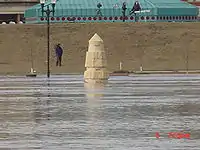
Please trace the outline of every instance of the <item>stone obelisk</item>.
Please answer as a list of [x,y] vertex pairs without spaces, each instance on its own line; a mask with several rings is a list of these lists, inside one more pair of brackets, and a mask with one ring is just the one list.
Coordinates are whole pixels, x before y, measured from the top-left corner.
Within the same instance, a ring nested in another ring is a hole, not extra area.
[[99,35],[95,33],[93,37],[89,40],[89,44],[88,51],[86,54],[86,58],[85,63],[86,70],[84,73],[84,81],[87,83],[103,83],[107,82],[107,81],[109,77],[109,73],[107,69],[107,62],[106,53],[105,53],[103,40],[99,37]]

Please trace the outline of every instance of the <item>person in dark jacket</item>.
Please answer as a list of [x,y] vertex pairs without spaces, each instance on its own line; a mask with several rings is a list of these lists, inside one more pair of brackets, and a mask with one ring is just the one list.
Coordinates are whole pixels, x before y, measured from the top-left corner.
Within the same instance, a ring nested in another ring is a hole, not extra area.
[[55,48],[56,54],[56,58],[57,58],[56,62],[56,66],[61,66],[62,58],[63,53],[63,49],[62,49],[60,44],[57,44]]
[[126,3],[125,1],[122,5],[122,12],[123,18],[123,22],[125,22],[126,12],[127,6],[126,8]]

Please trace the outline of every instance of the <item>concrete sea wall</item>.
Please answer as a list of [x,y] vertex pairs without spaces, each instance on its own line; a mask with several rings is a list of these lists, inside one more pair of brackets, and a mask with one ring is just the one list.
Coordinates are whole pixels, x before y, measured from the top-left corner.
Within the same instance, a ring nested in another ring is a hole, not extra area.
[[[104,43],[106,54],[108,61],[108,69],[111,71],[119,69],[120,60],[123,64],[123,69],[132,71],[141,69],[140,68],[141,63],[144,70],[184,70],[187,66],[187,56],[188,58],[188,69],[200,69],[200,52],[199,48],[200,44],[200,34],[199,23],[90,23],[80,24],[70,23],[68,24],[53,24],[51,27],[51,56],[50,60],[52,73],[83,73],[85,70],[85,57],[88,46],[88,41],[96,32],[104,39]],[[0,25],[0,74],[25,74],[30,71],[31,63],[31,49],[32,51],[32,57],[34,61],[34,67],[38,73],[46,73],[46,56],[47,48],[46,25]],[[57,42],[61,43],[64,49],[63,63],[63,67],[55,67],[55,54],[53,48]]]

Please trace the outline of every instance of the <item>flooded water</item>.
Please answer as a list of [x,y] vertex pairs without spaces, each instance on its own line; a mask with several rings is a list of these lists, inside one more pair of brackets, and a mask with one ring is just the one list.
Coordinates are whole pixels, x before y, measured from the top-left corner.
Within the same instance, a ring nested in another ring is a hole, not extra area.
[[[89,85],[84,85],[82,75],[63,75],[61,76],[52,76],[49,80],[44,76],[40,76],[36,78],[14,77],[0,77],[0,150],[31,150],[35,149],[48,150],[149,150],[200,150],[200,76],[196,75],[143,75],[127,77],[111,77],[108,84],[94,88]],[[190,139],[177,139],[168,137],[169,132],[182,132],[190,134]],[[160,134],[159,138],[154,137],[156,132]]]

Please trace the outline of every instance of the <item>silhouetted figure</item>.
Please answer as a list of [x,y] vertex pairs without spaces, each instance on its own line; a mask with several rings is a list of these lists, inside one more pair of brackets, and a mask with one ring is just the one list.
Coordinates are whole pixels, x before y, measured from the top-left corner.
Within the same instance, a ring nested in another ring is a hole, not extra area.
[[135,11],[141,11],[141,9],[140,5],[138,1],[135,1],[134,5],[130,12],[130,15],[134,13],[136,15]]
[[56,62],[56,66],[61,66],[62,58],[63,53],[63,49],[61,48],[60,44],[57,44],[55,48],[56,54],[56,58],[57,58]]
[[126,12],[127,7],[126,6],[126,2],[123,2],[122,7],[122,12],[123,18],[123,22],[125,22]]
[[102,14],[101,9],[102,5],[103,4],[99,3],[97,4],[97,8],[98,8],[96,12],[98,14],[95,16],[102,16]]

